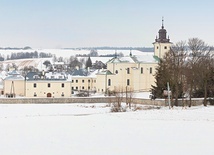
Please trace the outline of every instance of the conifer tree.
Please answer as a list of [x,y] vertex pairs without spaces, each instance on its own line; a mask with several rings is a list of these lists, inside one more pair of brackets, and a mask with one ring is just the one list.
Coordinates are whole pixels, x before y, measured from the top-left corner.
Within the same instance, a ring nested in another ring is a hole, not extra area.
[[86,62],[86,68],[88,68],[92,67],[92,62],[90,58],[90,55]]

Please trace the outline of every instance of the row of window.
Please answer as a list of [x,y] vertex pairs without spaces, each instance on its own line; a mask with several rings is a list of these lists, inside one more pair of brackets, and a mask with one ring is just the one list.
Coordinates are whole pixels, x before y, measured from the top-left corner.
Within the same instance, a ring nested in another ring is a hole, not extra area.
[[[164,49],[167,49],[167,46],[164,46]],[[157,45],[157,50],[159,48]]]
[[[108,79],[108,86],[111,86],[111,79]],[[130,84],[130,79],[127,79],[127,86],[131,85]]]
[[[83,90],[86,88],[83,86],[81,87],[77,88],[79,87],[75,87],[75,90],[78,90],[79,88]],[[88,86],[88,90],[92,89],[90,88],[92,87]],[[74,87],[71,87],[72,90],[74,90]]]
[[[141,74],[145,73],[144,72],[143,68],[142,66],[140,70]],[[125,69],[127,70],[127,74],[130,74],[130,68]],[[152,74],[152,67],[150,67],[150,74]],[[116,69],[115,74],[118,74],[118,70],[117,71]]]
[[[37,87],[37,83],[34,83],[33,86],[35,89]],[[49,84],[48,82],[47,87],[49,87],[50,89],[51,86],[50,82]],[[61,85],[62,88],[65,88],[63,87],[65,86],[63,82]]]
[[[91,80],[89,78],[88,83],[90,83],[91,81],[95,83],[96,83],[96,80]],[[82,80],[82,83],[86,82],[84,81],[86,80]],[[78,83],[78,80],[75,80],[76,83]],[[72,83],[74,83],[74,80],[72,80]]]

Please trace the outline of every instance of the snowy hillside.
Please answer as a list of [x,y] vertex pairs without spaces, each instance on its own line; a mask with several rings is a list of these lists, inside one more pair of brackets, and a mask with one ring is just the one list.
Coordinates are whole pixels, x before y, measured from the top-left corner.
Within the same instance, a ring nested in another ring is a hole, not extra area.
[[109,113],[110,108],[105,104],[30,104],[26,105],[22,104],[16,105],[12,104],[0,104],[0,122],[1,126],[0,131],[0,153],[3,155],[65,155],[115,155],[199,155],[214,155],[213,145],[214,113],[214,107],[203,107],[201,106],[183,109],[181,107],[169,110],[167,107],[162,107],[161,109],[143,110],[133,112],[117,113]]
[[[79,54],[81,55],[85,54],[89,54],[90,52],[90,50],[81,50],[75,49],[77,50],[69,49],[38,49],[22,50],[4,50],[0,49],[0,54],[5,56],[12,54],[10,53],[27,52],[32,52],[37,51],[39,53],[43,52],[46,53],[50,53],[56,55],[57,57],[61,57],[60,56],[65,58],[67,57],[74,56]],[[98,55],[104,55],[111,54],[115,54],[115,52],[119,53],[123,53],[125,55],[123,56],[128,56],[130,54],[130,50],[97,50]],[[144,55],[150,53],[148,54],[153,54],[153,52],[142,52],[137,50],[133,50],[131,51],[133,55]]]

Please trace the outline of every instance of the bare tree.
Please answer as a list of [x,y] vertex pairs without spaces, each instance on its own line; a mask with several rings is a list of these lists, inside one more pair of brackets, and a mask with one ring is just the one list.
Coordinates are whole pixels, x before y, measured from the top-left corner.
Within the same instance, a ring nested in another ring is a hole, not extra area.
[[126,93],[125,91],[126,95],[126,105],[130,106],[129,107],[129,109],[131,109],[131,105],[133,102],[134,93],[133,88],[126,86]]
[[204,85],[204,105],[207,105],[207,80],[205,80],[207,76],[207,72],[209,72],[207,68],[208,68],[207,63],[209,62],[210,52],[214,49],[209,46],[203,41],[197,38],[190,38],[188,42],[189,53],[188,66],[188,74],[186,75],[187,79],[187,82],[189,86],[189,94],[190,98],[189,107],[193,106],[192,105],[192,101],[191,100],[193,93],[193,92],[197,91],[200,87],[199,84]]

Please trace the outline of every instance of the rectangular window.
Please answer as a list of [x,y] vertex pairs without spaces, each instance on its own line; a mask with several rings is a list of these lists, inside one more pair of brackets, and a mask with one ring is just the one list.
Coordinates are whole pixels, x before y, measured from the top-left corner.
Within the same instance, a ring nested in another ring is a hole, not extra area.
[[158,50],[158,45],[157,48]]
[[78,87],[76,87],[76,90],[78,90]]
[[90,86],[88,86],[88,91],[90,88]]
[[127,74],[130,74],[130,68],[127,68]]
[[49,89],[51,86],[51,84],[49,82],[48,85]]
[[143,74],[143,67],[141,67],[141,74]]
[[88,80],[88,83],[90,83],[90,80]]
[[34,93],[34,97],[37,97],[37,95],[35,91]]
[[127,79],[127,86],[131,85],[130,84],[130,79]]
[[64,88],[64,83],[62,83],[61,87]]
[[108,79],[108,86],[111,86],[111,79]]
[[152,74],[152,67],[150,67],[150,74]]
[[78,80],[76,80],[76,83],[78,83]]
[[82,83],[84,83],[84,80],[82,80]]
[[72,87],[72,90],[74,90],[74,87]]
[[64,93],[62,92],[61,96],[64,97]]
[[34,88],[38,87],[37,86],[36,82],[35,84],[34,82]]
[[82,86],[83,91],[84,90],[84,86]]
[[75,80],[72,80],[72,84],[74,81]]

